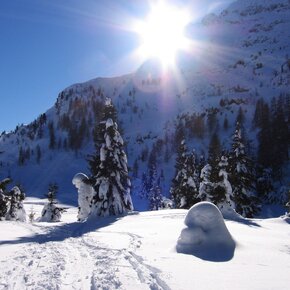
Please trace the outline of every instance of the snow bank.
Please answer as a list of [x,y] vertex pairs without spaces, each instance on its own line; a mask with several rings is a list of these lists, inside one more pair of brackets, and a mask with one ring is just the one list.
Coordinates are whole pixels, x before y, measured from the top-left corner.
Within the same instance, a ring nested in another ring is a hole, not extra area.
[[184,222],[187,227],[183,229],[177,243],[176,247],[177,253],[191,254],[205,260],[216,261],[228,261],[233,257],[235,248],[235,242],[231,236],[226,226],[222,215],[218,208],[213,204],[209,202],[200,202],[193,206],[188,212]]

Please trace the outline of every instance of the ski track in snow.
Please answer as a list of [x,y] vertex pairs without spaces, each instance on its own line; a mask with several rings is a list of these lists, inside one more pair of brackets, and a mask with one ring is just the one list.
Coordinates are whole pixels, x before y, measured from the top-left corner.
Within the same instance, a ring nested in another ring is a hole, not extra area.
[[[14,253],[10,258],[10,263],[0,260],[0,289],[6,290],[31,289],[36,290],[44,289],[48,290],[61,289],[86,289],[95,290],[100,289],[104,290],[115,289],[137,289],[166,290],[171,289],[158,277],[159,270],[146,264],[143,258],[135,253],[142,245],[142,241],[140,236],[127,232],[99,231],[88,233],[75,237],[69,237],[69,232],[66,230],[60,230],[56,227],[49,233],[56,239],[58,234],[60,238],[67,237],[63,242],[57,241],[49,241],[42,243],[33,242],[22,245],[22,250]],[[124,236],[128,239],[127,247],[113,248],[99,240],[99,236],[110,236],[111,234],[113,239],[119,236]]]

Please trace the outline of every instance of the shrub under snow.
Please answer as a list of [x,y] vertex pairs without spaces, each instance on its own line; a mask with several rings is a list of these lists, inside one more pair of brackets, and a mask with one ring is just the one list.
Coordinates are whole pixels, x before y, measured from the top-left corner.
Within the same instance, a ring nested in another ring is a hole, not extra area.
[[183,229],[176,245],[177,252],[187,254],[191,254],[205,260],[218,261],[227,261],[233,257],[235,248],[235,242],[231,236],[226,226],[222,215],[218,208],[213,204],[209,202],[200,202],[191,207],[187,214],[185,221],[186,228]]
[[91,203],[95,192],[93,188],[89,183],[89,179],[86,174],[81,173],[77,173],[74,177],[72,181],[73,185],[74,184],[78,191],[78,202],[79,210],[78,215],[77,217],[79,221],[83,221],[87,219],[91,212]]

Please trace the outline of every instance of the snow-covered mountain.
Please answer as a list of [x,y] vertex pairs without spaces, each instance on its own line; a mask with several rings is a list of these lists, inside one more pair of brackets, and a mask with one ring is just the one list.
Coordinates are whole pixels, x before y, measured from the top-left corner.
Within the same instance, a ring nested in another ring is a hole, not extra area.
[[[47,190],[49,183],[56,182],[59,186],[59,199],[64,202],[76,204],[77,193],[71,182],[74,175],[78,172],[88,173],[87,155],[93,153],[93,128],[99,122],[105,96],[111,98],[118,112],[118,119],[127,148],[128,161],[132,171],[132,193],[136,208],[141,210],[146,208],[146,204],[138,198],[139,187],[142,174],[146,170],[150,154],[154,149],[157,156],[159,172],[163,171],[164,181],[163,188],[165,196],[169,194],[170,181],[173,177],[178,126],[182,125],[186,136],[188,147],[196,149],[197,155],[207,154],[208,143],[213,132],[217,132],[224,147],[229,149],[237,115],[241,110],[244,116],[244,126],[252,154],[255,156],[259,146],[257,138],[260,129],[252,125],[258,100],[263,99],[265,103],[274,104],[273,98],[281,101],[289,124],[290,98],[290,0],[238,0],[218,15],[207,15],[200,24],[190,25],[188,32],[194,40],[192,51],[179,57],[177,69],[164,73],[156,61],[147,61],[135,73],[115,78],[99,78],[83,83],[73,85],[63,90],[59,95],[54,106],[29,125],[20,125],[12,132],[0,135],[0,179],[9,176],[24,186],[27,195],[41,197]],[[279,182],[287,187],[287,165],[287,159],[283,166],[284,173]],[[205,126],[200,132],[198,122]]]

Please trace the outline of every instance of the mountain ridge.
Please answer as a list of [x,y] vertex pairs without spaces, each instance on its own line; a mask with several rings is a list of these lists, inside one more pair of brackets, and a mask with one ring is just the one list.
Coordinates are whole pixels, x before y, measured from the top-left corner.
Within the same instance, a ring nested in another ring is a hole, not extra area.
[[[17,182],[23,184],[29,195],[42,196],[50,182],[57,182],[60,186],[60,201],[76,204],[77,194],[71,183],[74,174],[81,171],[88,173],[86,159],[93,151],[93,128],[100,119],[100,111],[105,97],[111,97],[118,112],[119,125],[123,129],[129,163],[134,177],[132,192],[138,209],[146,209],[146,203],[138,198],[140,187],[142,172],[146,171],[148,159],[153,147],[160,147],[158,154],[159,170],[164,170],[165,178],[163,189],[165,195],[169,195],[170,182],[174,173],[175,151],[174,139],[179,122],[188,125],[201,115],[206,126],[203,138],[190,133],[187,126],[186,137],[190,149],[195,148],[198,155],[205,155],[212,132],[208,124],[211,115],[215,115],[217,120],[215,131],[219,132],[224,147],[228,149],[230,145],[230,138],[234,130],[234,124],[240,109],[245,115],[245,130],[249,140],[252,140],[251,149],[254,156],[258,146],[257,135],[259,131],[252,123],[255,113],[257,101],[261,98],[269,105],[273,97],[283,96],[286,104],[289,100],[290,66],[288,55],[290,55],[289,35],[284,32],[290,30],[290,1],[282,0],[254,1],[235,1],[218,15],[207,16],[201,23],[191,27],[191,33],[195,35],[195,45],[191,53],[180,57],[176,70],[163,74],[154,61],[149,61],[133,73],[118,77],[108,78],[101,77],[69,86],[58,95],[55,105],[31,124],[18,126],[13,132],[1,134],[0,141],[1,162],[0,171],[0,179],[9,175]],[[228,119],[228,128],[224,130],[224,122]],[[51,135],[53,131],[55,141],[51,145]],[[133,172],[135,162],[138,166],[138,172]],[[289,172],[289,160],[285,170]],[[283,181],[283,186],[289,186]]]

